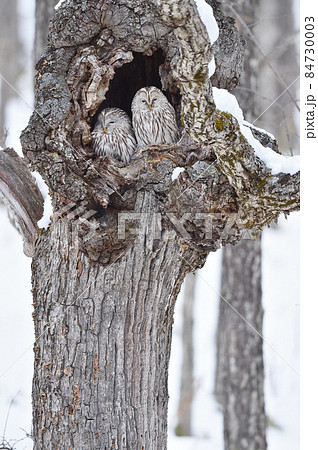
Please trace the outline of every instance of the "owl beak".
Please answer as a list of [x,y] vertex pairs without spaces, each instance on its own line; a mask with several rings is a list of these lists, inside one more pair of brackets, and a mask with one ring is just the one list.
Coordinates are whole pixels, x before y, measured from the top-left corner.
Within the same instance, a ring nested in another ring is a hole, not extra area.
[[147,105],[149,106],[149,110],[153,109],[152,108],[151,104]]
[[105,126],[103,129],[104,134],[105,133],[107,132],[107,128]]

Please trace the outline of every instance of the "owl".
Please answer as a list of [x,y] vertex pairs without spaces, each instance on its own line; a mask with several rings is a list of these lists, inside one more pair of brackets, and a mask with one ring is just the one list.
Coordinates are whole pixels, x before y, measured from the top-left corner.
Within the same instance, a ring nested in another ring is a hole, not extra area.
[[174,109],[160,89],[151,86],[139,89],[133,99],[131,108],[132,110],[132,121],[138,145],[143,146],[154,144],[160,144],[164,143],[168,144],[176,142],[178,140],[179,136],[175,113]]
[[137,146],[135,137],[129,116],[122,110],[118,108],[106,108],[99,113],[92,135],[94,152],[99,156],[104,157],[109,156],[120,160],[127,164],[128,164]]

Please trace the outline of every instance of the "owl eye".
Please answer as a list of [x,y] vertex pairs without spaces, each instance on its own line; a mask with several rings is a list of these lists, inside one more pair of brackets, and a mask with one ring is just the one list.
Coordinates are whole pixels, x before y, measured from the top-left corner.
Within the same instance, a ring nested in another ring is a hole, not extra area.
[[153,101],[154,102],[158,100],[157,98],[154,98]]
[[114,121],[110,121],[109,124],[114,124]]

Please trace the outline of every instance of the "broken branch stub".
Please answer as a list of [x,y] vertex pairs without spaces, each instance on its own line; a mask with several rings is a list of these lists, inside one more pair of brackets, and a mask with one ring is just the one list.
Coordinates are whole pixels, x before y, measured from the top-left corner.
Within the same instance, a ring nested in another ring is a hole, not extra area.
[[13,149],[7,148],[0,151],[0,196],[4,201],[8,208],[10,214],[12,215],[15,226],[23,237],[24,243],[24,253],[28,256],[32,256],[34,243],[39,231],[37,223],[41,218],[43,214],[43,198],[39,189],[24,160],[18,156]]

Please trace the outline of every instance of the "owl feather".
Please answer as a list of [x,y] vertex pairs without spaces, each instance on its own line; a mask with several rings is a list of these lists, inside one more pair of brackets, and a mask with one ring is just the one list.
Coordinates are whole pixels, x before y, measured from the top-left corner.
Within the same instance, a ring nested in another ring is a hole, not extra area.
[[143,146],[155,144],[168,144],[177,142],[179,135],[176,119],[175,110],[160,89],[152,86],[148,87],[144,87],[138,90],[133,99],[131,108],[132,110],[132,122],[138,145]]
[[106,108],[99,113],[94,129],[92,133],[93,147],[95,154],[101,157],[113,157],[128,164],[136,148],[137,144],[129,116],[122,110],[118,108]]

